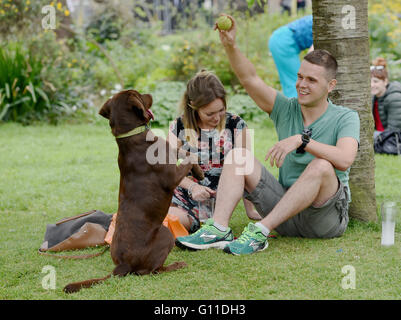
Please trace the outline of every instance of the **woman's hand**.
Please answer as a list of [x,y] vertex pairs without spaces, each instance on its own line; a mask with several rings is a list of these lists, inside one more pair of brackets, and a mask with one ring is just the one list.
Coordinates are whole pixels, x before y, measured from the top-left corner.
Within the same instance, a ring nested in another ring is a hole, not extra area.
[[193,200],[198,201],[203,201],[208,199],[216,195],[216,191],[213,190],[207,187],[197,184],[191,188],[191,196]]

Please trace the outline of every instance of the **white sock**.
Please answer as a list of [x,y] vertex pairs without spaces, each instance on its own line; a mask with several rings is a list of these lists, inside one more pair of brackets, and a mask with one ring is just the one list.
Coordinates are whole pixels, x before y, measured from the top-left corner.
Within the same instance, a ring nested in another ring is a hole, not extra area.
[[215,222],[212,224],[219,230],[223,232],[227,231],[228,228],[221,225]]
[[261,223],[259,222],[255,223],[255,225],[259,227],[261,230],[263,235],[265,235],[267,237],[269,235],[270,231],[268,228]]

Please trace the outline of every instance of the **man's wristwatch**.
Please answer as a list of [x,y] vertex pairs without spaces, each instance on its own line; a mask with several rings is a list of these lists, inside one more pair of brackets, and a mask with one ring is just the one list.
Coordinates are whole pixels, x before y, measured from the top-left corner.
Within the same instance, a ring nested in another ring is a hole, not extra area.
[[304,150],[306,146],[310,141],[311,136],[312,134],[312,130],[310,129],[304,129],[302,132],[301,136],[302,138],[302,144],[298,149],[297,147],[296,153],[301,154],[305,153],[305,150]]

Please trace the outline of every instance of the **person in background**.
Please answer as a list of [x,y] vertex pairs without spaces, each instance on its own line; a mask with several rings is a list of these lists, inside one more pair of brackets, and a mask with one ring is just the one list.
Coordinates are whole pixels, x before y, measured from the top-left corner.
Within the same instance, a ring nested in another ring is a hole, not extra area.
[[[282,7],[282,12],[280,13],[284,14],[286,12],[289,14],[287,15],[291,15],[292,7],[292,0],[281,0],[280,3],[281,9]],[[297,12],[300,10],[305,10],[306,2],[305,0],[297,0]]]
[[313,20],[312,15],[308,15],[292,22],[275,30],[271,36],[268,43],[269,48],[272,55],[278,72],[283,93],[287,98],[297,97],[297,91],[295,86],[297,79],[297,73],[300,67],[301,63],[299,55],[304,50],[309,48],[309,52],[313,50],[313,37],[312,28]]
[[372,105],[372,109],[375,126],[374,137],[375,138],[382,132],[388,128],[397,129],[401,130],[401,84],[396,81],[390,82],[387,67],[387,63],[384,58],[378,57],[373,62],[371,68],[371,83]]
[[282,12],[280,13],[284,14],[286,12],[289,14],[287,15],[291,15],[291,12],[292,0],[281,0],[280,3],[281,9],[282,7]]
[[297,3],[297,11],[302,10],[304,13],[306,5],[306,1],[304,0],[298,0]]

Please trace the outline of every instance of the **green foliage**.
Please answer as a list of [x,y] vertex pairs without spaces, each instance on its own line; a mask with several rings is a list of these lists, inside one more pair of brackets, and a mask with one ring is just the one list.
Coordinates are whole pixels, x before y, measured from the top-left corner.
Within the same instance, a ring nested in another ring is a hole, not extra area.
[[122,27],[119,22],[117,14],[114,12],[104,12],[102,16],[97,17],[97,19],[93,20],[86,29],[87,34],[93,37],[97,42],[102,43],[107,40],[117,40],[120,36],[120,30]]
[[55,35],[51,30],[33,37],[26,41],[7,42],[7,48],[0,47],[0,121],[14,121],[29,124],[35,121],[47,121],[55,124],[61,119],[67,117],[71,118],[79,111],[84,108],[90,103],[84,95],[88,82],[84,81],[89,78],[85,74],[89,66],[78,53],[71,54],[61,41],[56,41]]
[[[256,0],[247,0],[248,9],[249,8],[250,8],[254,5],[255,1]],[[257,0],[258,5],[261,7],[262,7],[262,3],[266,3],[268,1],[266,0]]]
[[247,121],[251,121],[256,123],[261,122],[269,116],[260,109],[252,99],[248,95],[242,94],[236,94],[228,99],[228,111],[238,115]]
[[185,83],[181,82],[159,82],[153,89],[150,93],[152,94],[153,100],[152,110],[155,116],[155,121],[152,122],[153,125],[167,127],[171,121],[175,119],[178,115],[178,108],[180,100],[185,90]]
[[43,83],[40,77],[43,66],[40,60],[26,52],[20,44],[15,44],[13,48],[9,46],[8,51],[0,47],[0,120],[26,122],[38,116],[45,114],[50,108],[50,102]]
[[[151,16],[152,8],[139,1],[126,2],[124,7],[116,7],[105,2],[103,10],[96,11],[97,16],[83,34],[77,33],[66,39],[58,39],[55,32],[41,29],[41,8],[49,3],[44,0],[34,1],[7,1],[0,1],[2,61],[0,75],[0,114],[3,121],[18,121],[29,123],[35,120],[42,120],[56,123],[63,119],[93,120],[92,115],[98,111],[87,106],[99,106],[103,99],[99,92],[114,92],[116,84],[122,84],[122,88],[134,88],[140,91],[152,92],[155,97],[162,97],[154,104],[156,109],[161,108],[156,125],[164,125],[174,117],[181,94],[176,86],[178,82],[185,83],[202,68],[215,72],[222,81],[229,93],[229,109],[247,120],[257,121],[260,117],[259,110],[247,95],[233,72],[219,39],[218,32],[213,30],[213,21],[216,17],[211,12],[194,4],[187,6],[181,17],[174,9],[173,16],[179,28],[174,34],[165,35],[162,30],[162,22]],[[249,8],[242,11],[228,9],[224,11],[235,17],[237,24],[237,43],[240,49],[255,66],[257,74],[267,83],[276,89],[281,90],[278,74],[267,44],[269,37],[275,29],[296,18],[285,15],[264,13],[254,14],[251,7],[265,5],[265,1],[254,1],[248,1]],[[371,59],[381,55],[388,60],[391,80],[401,80],[401,40],[400,23],[397,15],[401,9],[400,4],[388,0],[380,1],[373,0],[369,6],[369,24],[371,51]],[[59,2],[50,2],[56,8],[57,22],[69,18],[70,12]],[[135,18],[130,20],[130,14],[120,15],[121,11],[132,6]],[[14,43],[18,43],[18,55]],[[171,86],[165,83],[173,80]]]
[[204,32],[189,32],[177,37],[172,38],[172,55],[171,53],[172,58],[169,64],[169,68],[174,71],[173,79],[180,81],[187,81],[195,75],[200,70],[204,68],[215,72],[224,85],[233,85],[238,83],[238,82],[231,68],[223,48],[218,39],[217,32],[210,30],[204,30]]
[[401,2],[395,1],[384,0],[382,1],[371,1],[369,4],[369,29],[371,58],[372,60],[380,56],[387,59],[390,79],[401,81],[401,22],[400,18],[401,12]]
[[[103,46],[109,57],[107,57],[91,43],[85,43],[89,50],[89,55],[96,56],[91,67],[93,85],[98,88],[105,89],[113,88],[116,83],[123,81],[124,87],[134,87],[138,89],[154,86],[156,82],[168,79],[174,74],[174,71],[168,68],[169,52],[167,51],[162,39],[156,36],[159,26],[154,27],[156,28],[128,30],[121,41],[105,41]],[[121,75],[118,77],[117,71]],[[112,65],[110,59],[113,63]]]
[[71,15],[66,6],[64,6],[60,1],[38,0],[0,0],[0,35],[3,37],[12,36],[18,33],[23,34],[28,37],[42,30],[42,20],[45,15],[42,11],[43,7],[50,5],[56,9],[57,20],[61,20],[66,16]]

